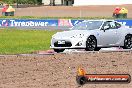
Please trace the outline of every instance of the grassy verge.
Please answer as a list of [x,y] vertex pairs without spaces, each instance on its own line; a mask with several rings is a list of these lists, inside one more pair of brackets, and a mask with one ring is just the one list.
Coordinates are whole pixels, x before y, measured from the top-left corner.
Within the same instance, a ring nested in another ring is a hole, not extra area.
[[103,19],[104,18],[108,19],[112,19],[112,17],[80,17],[82,18],[78,17],[42,17],[38,16],[40,17],[34,16],[1,16],[0,19],[4,19],[2,18],[6,19],[4,18],[9,19]]
[[16,54],[25,53],[29,53],[39,50],[45,50],[49,49],[51,36],[58,31],[41,30],[25,30],[9,29],[0,29],[0,54]]
[[[43,17],[29,16],[1,16],[0,19],[116,19],[112,17]],[[126,18],[128,19],[132,19],[132,18]]]

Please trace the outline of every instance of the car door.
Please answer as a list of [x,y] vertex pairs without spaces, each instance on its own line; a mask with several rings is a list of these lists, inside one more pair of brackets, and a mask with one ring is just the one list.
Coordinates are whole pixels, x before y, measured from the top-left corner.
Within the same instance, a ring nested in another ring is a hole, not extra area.
[[[108,22],[104,22],[104,24],[101,29],[99,35],[99,39],[98,44],[101,46],[113,46],[116,42],[118,39],[116,29],[111,27],[111,22],[113,21],[106,21]],[[103,28],[106,26],[108,26],[108,28],[106,29]]]
[[123,35],[122,34],[123,30],[122,32],[121,24],[120,24],[116,22],[113,23],[115,24],[113,29],[115,32],[115,39],[114,43],[115,45],[119,45],[119,44],[121,41]]
[[116,44],[120,37],[120,31],[116,24],[116,22],[110,22],[110,29],[113,33],[113,38],[111,43],[109,44],[112,45],[116,45]]

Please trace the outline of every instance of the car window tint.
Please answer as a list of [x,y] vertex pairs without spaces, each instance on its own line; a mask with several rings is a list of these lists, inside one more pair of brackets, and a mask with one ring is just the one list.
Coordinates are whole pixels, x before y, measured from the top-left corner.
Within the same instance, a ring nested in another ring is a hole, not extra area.
[[117,25],[114,23],[116,22],[108,21],[104,23],[104,26],[109,26],[109,29],[117,29]]
[[109,22],[105,22],[103,26],[104,29],[105,26],[109,26],[110,29],[110,23]]
[[[99,29],[102,24],[102,21],[88,21],[87,23],[86,21],[87,29],[91,30],[89,29]],[[95,24],[96,24],[96,25],[95,26]]]
[[116,29],[117,28],[115,22],[110,22],[110,29]]
[[117,29],[121,27],[121,24],[120,24],[116,22],[115,23]]
[[99,29],[103,22],[104,21],[84,21],[86,22],[82,22],[76,25],[71,29],[73,30],[92,30]]

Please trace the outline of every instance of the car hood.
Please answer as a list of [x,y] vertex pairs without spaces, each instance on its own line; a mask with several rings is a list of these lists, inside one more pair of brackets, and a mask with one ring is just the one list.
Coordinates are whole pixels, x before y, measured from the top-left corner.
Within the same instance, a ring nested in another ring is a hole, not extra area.
[[62,37],[60,38],[64,37],[62,38],[66,37],[70,37],[82,34],[85,36],[87,33],[87,35],[90,34],[90,31],[86,30],[72,30],[68,31],[58,32],[54,35],[55,38],[59,38]]

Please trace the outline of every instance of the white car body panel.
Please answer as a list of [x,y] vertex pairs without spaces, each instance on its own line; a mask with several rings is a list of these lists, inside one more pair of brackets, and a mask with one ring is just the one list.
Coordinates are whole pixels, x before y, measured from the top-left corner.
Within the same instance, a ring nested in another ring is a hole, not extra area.
[[[101,29],[103,27],[104,23],[108,22],[110,20],[97,20],[99,21],[103,21],[99,28],[97,29],[91,30],[87,30],[87,27],[86,30],[72,30],[73,28],[71,30],[67,31],[59,32],[53,35],[51,40],[51,44],[50,48],[55,49],[76,49],[81,48],[85,49],[86,48],[86,44],[87,38],[91,35],[95,36],[97,41],[97,47],[104,47],[119,46],[123,46],[124,44],[124,40],[126,35],[128,34],[132,34],[132,29],[130,28],[125,27],[125,26],[121,24],[120,23],[121,27],[116,29],[111,29],[105,30],[105,31]],[[115,21],[110,21],[112,22],[116,24],[117,22],[115,23]],[[81,45],[76,45],[79,43]],[[86,20],[84,23],[87,22]],[[79,26],[82,27],[84,26]],[[56,43],[58,42],[59,44]],[[65,40],[65,44],[64,42]]]

